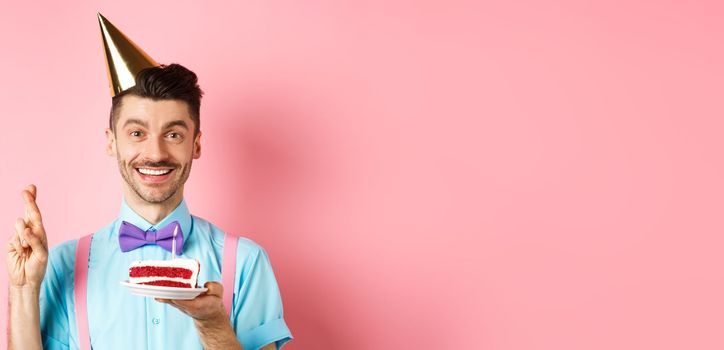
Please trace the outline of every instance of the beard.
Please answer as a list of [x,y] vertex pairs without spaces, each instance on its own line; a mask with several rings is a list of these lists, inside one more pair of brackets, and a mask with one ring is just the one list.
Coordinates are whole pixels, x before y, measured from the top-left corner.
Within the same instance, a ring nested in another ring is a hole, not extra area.
[[[165,161],[157,162],[139,162],[130,165],[123,161],[118,154],[117,159],[120,172],[124,180],[139,198],[149,203],[156,204],[164,202],[175,195],[188,179],[193,161],[183,165]],[[157,186],[142,184],[135,173],[137,173],[137,168],[142,168],[145,167],[165,167],[172,168],[171,177],[164,183]]]

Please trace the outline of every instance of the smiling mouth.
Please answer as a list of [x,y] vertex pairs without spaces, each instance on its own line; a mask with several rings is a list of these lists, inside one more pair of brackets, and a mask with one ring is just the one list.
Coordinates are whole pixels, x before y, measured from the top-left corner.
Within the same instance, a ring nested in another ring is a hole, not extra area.
[[176,169],[163,169],[141,168],[135,168],[136,172],[143,181],[149,183],[160,183],[165,181],[170,178],[170,174]]
[[160,169],[140,168],[136,168],[136,171],[144,175],[153,176],[162,176],[167,174],[174,170],[172,169]]

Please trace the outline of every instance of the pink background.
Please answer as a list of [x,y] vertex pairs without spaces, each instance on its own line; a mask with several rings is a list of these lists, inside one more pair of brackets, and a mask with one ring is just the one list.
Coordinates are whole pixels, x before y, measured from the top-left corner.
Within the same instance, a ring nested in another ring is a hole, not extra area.
[[4,4],[0,16],[0,92],[3,130],[0,139],[0,225],[9,237],[14,219],[24,213],[19,192],[28,182],[39,185],[39,200],[52,245],[91,232],[114,219],[122,197],[116,161],[104,154],[104,134],[110,102],[95,12],[99,10],[161,63],[179,62],[196,71],[206,95],[202,105],[203,150],[185,192],[192,212],[262,244],[268,250],[282,291],[286,319],[296,338],[286,349],[723,349],[724,317],[723,226],[724,192],[722,87],[724,66],[722,6],[713,1],[598,1],[516,1],[236,1],[227,3],[188,1],[90,1]]

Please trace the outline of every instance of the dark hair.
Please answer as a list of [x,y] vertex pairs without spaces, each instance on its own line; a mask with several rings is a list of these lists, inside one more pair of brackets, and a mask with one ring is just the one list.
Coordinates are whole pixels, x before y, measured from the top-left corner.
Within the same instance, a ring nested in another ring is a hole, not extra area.
[[181,65],[176,63],[168,65],[163,65],[156,67],[152,67],[141,70],[136,76],[136,85],[116,95],[112,99],[112,104],[109,121],[111,130],[115,133],[115,125],[117,120],[116,111],[120,107],[124,96],[129,95],[135,95],[141,97],[149,98],[153,100],[178,100],[186,102],[188,106],[190,115],[195,125],[194,136],[200,131],[200,101],[203,93],[198,84],[198,79],[195,73]]

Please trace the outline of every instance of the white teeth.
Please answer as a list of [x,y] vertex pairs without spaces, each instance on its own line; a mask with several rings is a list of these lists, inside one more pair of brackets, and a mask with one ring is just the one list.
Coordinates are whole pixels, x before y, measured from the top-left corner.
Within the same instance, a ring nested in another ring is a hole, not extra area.
[[138,171],[143,174],[148,175],[164,175],[170,172],[171,170],[172,169],[157,170],[140,168],[139,167]]

